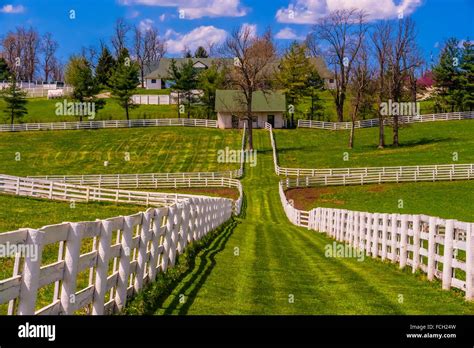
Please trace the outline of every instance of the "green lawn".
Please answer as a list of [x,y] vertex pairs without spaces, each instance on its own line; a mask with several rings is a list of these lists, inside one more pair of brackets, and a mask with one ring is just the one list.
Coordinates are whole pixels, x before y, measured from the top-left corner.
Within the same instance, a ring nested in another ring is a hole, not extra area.
[[[28,114],[22,118],[21,123],[60,122],[74,122],[79,121],[79,117],[71,116],[60,116],[56,115],[56,103],[62,103],[64,99],[49,100],[45,98],[29,98],[27,106]],[[130,114],[130,118],[134,119],[177,118],[177,105],[140,105],[136,108],[131,110]],[[93,120],[122,120],[126,119],[125,112],[114,99],[108,98],[104,108],[98,111]],[[10,121],[3,112],[6,103],[0,97],[0,110],[2,110],[0,116],[0,123],[10,123]],[[87,116],[82,121],[88,121]],[[14,123],[19,123],[17,119]]]
[[[116,216],[125,215],[131,215],[141,211],[145,211],[147,207],[139,206],[125,205],[121,206],[104,203],[75,203],[75,206],[69,203],[22,197],[18,197],[7,195],[0,195],[0,233],[11,231],[21,228],[39,228],[48,225],[67,222],[93,221],[96,219],[104,219]],[[53,295],[54,287],[54,283],[41,289],[38,295],[38,301],[36,309],[50,303]],[[7,278],[12,276],[13,265],[14,261],[13,258],[4,258],[0,260],[0,280]],[[42,259],[44,265],[55,262],[58,254],[58,243],[48,246],[44,249]],[[88,277],[83,271],[79,279],[80,286],[86,286]],[[90,251],[91,241],[84,241],[82,248],[84,253]],[[0,306],[0,315],[7,314],[7,303]]]
[[[198,254],[194,263],[176,279],[169,293],[164,293],[158,298],[151,292],[131,304],[135,308],[147,308],[143,313],[169,314],[385,314],[474,314],[474,303],[467,303],[457,291],[443,291],[439,282],[429,283],[423,276],[411,274],[410,270],[399,270],[396,265],[367,258],[362,262],[352,258],[326,258],[323,249],[334,241],[322,234],[292,225],[285,216],[278,194],[278,178],[274,175],[268,132],[256,131],[255,144],[258,151],[258,163],[256,167],[247,167],[243,182],[246,195],[243,214],[236,227],[226,229]],[[143,306],[149,299],[153,306]]]
[[456,219],[461,221],[474,222],[474,199],[472,195],[474,191],[474,181],[458,181],[454,182],[434,182],[391,184],[355,186],[339,186],[293,189],[287,191],[288,198],[293,199],[297,208],[304,210],[310,210],[317,207],[326,207],[369,212],[431,215],[447,219]]
[[[0,173],[23,176],[34,175],[70,174],[100,174],[133,173],[208,171],[220,171],[238,169],[239,163],[218,163],[218,150],[223,150],[227,147],[237,150],[241,147],[241,131],[181,127],[163,128],[107,129],[84,131],[55,131],[4,133],[0,134]],[[20,153],[21,161],[15,161],[16,153]],[[128,151],[131,160],[124,160]],[[104,161],[109,161],[108,166],[104,166]]]
[[[320,104],[323,110],[323,116],[320,120],[337,122],[337,115],[333,96],[330,90],[326,90],[318,93],[321,100]],[[308,119],[311,108],[311,98],[306,97],[296,106],[295,119]],[[420,113],[425,114],[434,113],[434,102],[431,100],[420,101]],[[351,107],[349,102],[346,102],[344,109],[344,121],[350,121],[350,117]],[[362,119],[377,118],[376,114],[372,115],[361,115],[358,117]],[[374,111],[378,110],[378,104],[374,103]],[[346,100],[350,101],[351,96],[349,91]]]
[[[389,146],[384,149],[377,149],[378,141],[378,128],[357,129],[355,135],[355,147],[351,151],[348,147],[349,131],[332,131],[315,129],[275,130],[275,136],[278,152],[279,162],[282,167],[317,168],[344,167],[387,166],[435,164],[468,163],[474,163],[474,122],[466,120],[464,121],[432,122],[409,125],[400,130],[400,147],[396,148]],[[386,128],[386,143],[391,144],[392,133],[391,128]],[[453,152],[458,153],[458,162],[453,161]],[[343,160],[346,153],[348,154],[348,161]]]

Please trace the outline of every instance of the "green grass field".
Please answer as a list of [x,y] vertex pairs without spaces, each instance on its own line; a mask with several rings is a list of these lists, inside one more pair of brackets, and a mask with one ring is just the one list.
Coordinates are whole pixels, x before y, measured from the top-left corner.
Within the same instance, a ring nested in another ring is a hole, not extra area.
[[431,215],[447,219],[456,219],[461,221],[474,222],[474,200],[471,195],[474,190],[474,181],[457,181],[455,182],[428,182],[354,186],[337,186],[294,189],[287,191],[287,197],[294,200],[296,208],[303,210],[310,210],[317,207],[325,207],[369,212]]
[[[315,168],[346,167],[385,166],[442,164],[461,163],[474,163],[474,153],[472,149],[474,145],[474,122],[467,120],[465,121],[432,122],[409,125],[400,130],[400,147],[396,148],[389,146],[384,149],[377,149],[378,141],[378,128],[357,129],[355,135],[355,146],[351,151],[348,146],[349,136],[349,131],[332,131],[315,129],[275,130],[275,138],[277,146],[280,165],[284,167]],[[386,138],[387,144],[391,144],[392,130],[386,127]],[[458,162],[453,161],[453,155],[456,151],[458,155]],[[343,160],[346,153],[348,154],[348,161]]]
[[[60,116],[56,115],[56,103],[62,103],[64,99],[49,100],[45,98],[28,98],[28,102],[27,106],[28,114],[21,119],[21,123],[62,122],[74,122],[79,121],[79,117],[71,116]],[[140,105],[136,108],[131,110],[129,118],[136,119],[173,118],[177,118],[177,105]],[[98,111],[93,120],[121,120],[126,119],[125,112],[114,99],[108,98],[104,108]],[[0,97],[0,123],[10,123],[9,118],[4,114],[3,110],[5,106],[5,102]],[[83,117],[83,121],[88,121],[87,117]],[[17,119],[14,123],[20,123]]]
[[[102,174],[207,171],[220,171],[238,169],[240,164],[232,163],[218,163],[218,150],[223,150],[227,147],[237,150],[241,147],[241,131],[179,127],[167,128],[106,129],[86,131],[59,131],[4,133],[0,134],[0,173],[23,176],[34,175],[71,174]],[[16,152],[20,154],[22,160],[16,161]],[[128,151],[131,160],[124,160]],[[104,161],[109,161],[108,166],[104,166]]]
[[[362,262],[352,258],[326,258],[323,249],[334,241],[322,234],[295,226],[288,222],[280,202],[277,188],[278,179],[273,172],[271,149],[267,131],[256,131],[255,144],[258,151],[258,164],[255,168],[248,167],[243,182],[246,195],[243,216],[237,219],[237,226],[226,229],[201,251],[188,269],[176,278],[169,293],[154,294],[153,289],[130,304],[138,313],[173,314],[294,314],[474,314],[474,303],[467,303],[457,291],[442,291],[439,281],[430,283],[421,275],[414,275],[408,270],[400,270],[396,265],[367,258]],[[404,301],[399,301],[401,295]]]

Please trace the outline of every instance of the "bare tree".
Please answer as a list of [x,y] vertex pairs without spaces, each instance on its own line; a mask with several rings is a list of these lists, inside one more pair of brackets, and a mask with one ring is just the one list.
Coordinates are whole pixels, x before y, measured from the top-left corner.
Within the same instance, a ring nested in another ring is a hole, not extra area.
[[141,83],[142,89],[144,86],[144,80],[145,70],[152,62],[160,60],[164,55],[166,51],[165,43],[161,39],[157,28],[153,26],[144,31],[136,25],[134,29],[133,46],[133,54],[140,68]]
[[8,32],[5,38],[3,39],[2,44],[7,62],[11,71],[15,72],[16,76],[18,80],[33,80],[35,74],[38,61],[39,36],[36,30],[32,28],[27,29],[24,27],[17,27],[14,32]]
[[[387,97],[386,78],[388,66],[388,58],[390,53],[392,41],[392,29],[391,22],[387,21],[382,21],[374,25],[371,39],[378,67],[378,98],[379,106]],[[379,121],[379,148],[385,148],[384,120],[384,116],[379,111],[378,115]]]
[[56,51],[58,48],[58,43],[53,39],[52,34],[48,32],[43,35],[40,46],[40,50],[42,54],[41,66],[43,70],[44,81],[48,83],[50,76],[56,67],[57,61],[55,55]]
[[124,48],[127,48],[127,36],[131,28],[124,18],[118,18],[114,26],[114,32],[111,41],[114,48],[116,57],[119,57],[120,54]]
[[352,149],[354,145],[355,129],[355,123],[358,118],[363,103],[367,101],[369,93],[369,85],[373,76],[373,73],[369,66],[368,50],[366,45],[362,45],[353,63],[353,71],[350,77],[350,87],[352,91],[352,98],[351,102],[352,106],[351,117],[351,126],[349,146]]
[[[393,41],[391,47],[388,64],[389,64],[388,72],[389,80],[388,78],[389,98],[396,103],[402,101],[404,83],[406,80],[408,72],[413,68],[421,66],[423,62],[413,57],[417,57],[416,51],[417,51],[415,24],[410,18],[405,17],[398,20],[398,24],[396,28],[396,33]],[[393,146],[399,146],[399,115],[393,115]]]
[[87,60],[93,70],[95,70],[97,66],[98,62],[99,54],[97,47],[90,45],[90,46],[81,48],[81,57],[82,57]]
[[243,26],[239,29],[235,29],[225,42],[222,48],[223,54],[234,59],[234,64],[233,68],[229,69],[229,81],[232,86],[238,89],[241,93],[242,98],[235,101],[241,104],[245,110],[240,117],[246,121],[248,126],[248,145],[250,150],[253,150],[252,121],[253,121],[252,110],[252,100],[253,96],[256,91],[263,91],[264,93],[270,89],[270,82],[272,78],[271,63],[275,61],[276,56],[275,47],[273,43],[271,31],[267,30],[262,36],[254,35],[248,26]]
[[[339,10],[332,12],[327,16],[320,20],[318,24],[314,27],[314,36],[310,36],[309,41],[317,39],[321,41],[326,42],[329,46],[327,53],[328,62],[333,68],[336,85],[334,92],[334,99],[339,122],[343,122],[344,106],[349,78],[353,63],[364,40],[367,29],[365,12],[353,8],[351,10]],[[316,52],[317,45],[310,43],[311,50]]]

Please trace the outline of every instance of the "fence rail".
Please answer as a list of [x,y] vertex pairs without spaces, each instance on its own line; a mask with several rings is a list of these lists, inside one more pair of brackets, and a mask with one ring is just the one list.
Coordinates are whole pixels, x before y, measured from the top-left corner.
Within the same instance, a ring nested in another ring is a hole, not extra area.
[[465,292],[465,298],[471,301],[474,297],[474,223],[443,219],[425,215],[391,214],[372,213],[319,207],[308,211],[297,210],[287,199],[284,190],[284,180],[279,185],[279,192],[282,205],[290,223],[326,234],[338,241],[343,242],[371,257],[376,258],[386,259],[399,263],[401,269],[411,265],[413,272],[420,270],[428,275],[429,280],[436,278],[442,279],[442,285],[443,289],[457,288]]
[[[68,223],[46,226],[39,229],[24,229],[0,234],[0,244],[20,245],[29,248],[36,248],[38,257],[31,257],[17,253],[14,257],[13,273],[11,277],[0,280],[0,304],[8,304],[8,314],[29,315],[53,315],[83,313],[97,315],[117,313],[125,306],[127,298],[138,292],[148,283],[154,280],[157,274],[174,266],[177,255],[183,252],[187,245],[201,238],[227,221],[232,216],[232,205],[230,200],[205,197],[187,199],[167,207],[155,208],[129,216],[123,216],[91,222]],[[39,291],[53,283],[55,288],[52,302],[38,309],[37,299]],[[57,262],[42,265],[42,253],[45,247],[55,246],[59,249]],[[85,272],[89,273],[88,282],[80,277]],[[83,245],[92,245],[85,253]]]
[[[474,111],[466,111],[462,112],[430,114],[411,116],[399,116],[399,121],[401,124],[420,123],[425,122],[444,121],[455,120],[474,119]],[[347,130],[351,129],[351,122],[330,122],[322,121],[302,120],[298,120],[298,128],[310,128],[330,130]],[[364,128],[379,127],[379,119],[370,119],[366,120],[355,121],[355,128]],[[390,125],[393,123],[392,118],[384,118],[384,125]]]
[[197,119],[191,119],[179,118],[177,119],[147,119],[125,120],[111,120],[95,121],[73,122],[62,122],[38,123],[12,124],[14,125],[4,124],[0,125],[0,132],[31,131],[60,130],[83,130],[92,129],[115,128],[155,127],[174,126],[196,127],[213,128],[217,128],[217,120]]

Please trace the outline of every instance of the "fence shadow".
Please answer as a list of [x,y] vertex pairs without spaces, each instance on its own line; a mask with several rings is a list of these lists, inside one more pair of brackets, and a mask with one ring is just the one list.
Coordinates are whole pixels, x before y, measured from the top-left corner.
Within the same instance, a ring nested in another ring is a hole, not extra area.
[[[178,283],[183,285],[180,288],[180,293],[187,293],[190,288],[192,290],[187,294],[185,303],[181,305],[179,296],[174,296],[173,300],[166,308],[163,313],[165,315],[176,314],[185,315],[194,302],[197,295],[211,273],[216,264],[215,256],[225,249],[225,247],[235,228],[240,222],[234,219],[211,243],[206,249],[197,256],[200,260],[198,268],[196,265],[196,260],[193,260],[188,271],[183,274],[180,282]],[[185,279],[190,275],[192,277],[183,284],[181,282],[181,281]],[[162,308],[162,303],[158,306]]]

